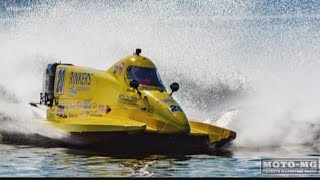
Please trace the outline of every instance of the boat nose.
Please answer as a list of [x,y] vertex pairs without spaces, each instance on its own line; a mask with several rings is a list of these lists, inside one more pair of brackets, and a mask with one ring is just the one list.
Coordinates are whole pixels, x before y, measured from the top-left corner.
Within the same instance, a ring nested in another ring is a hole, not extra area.
[[187,118],[184,112],[178,112],[180,113],[176,113],[172,115],[171,123],[177,130],[177,132],[185,133],[189,133],[190,131],[190,126]]
[[152,91],[147,93],[148,97],[148,101],[153,108],[154,106],[153,116],[152,114],[153,118],[157,121],[158,125],[157,129],[160,129],[161,132],[166,133],[189,133],[191,128],[190,127],[188,120],[184,112],[181,107],[170,95],[165,92]]

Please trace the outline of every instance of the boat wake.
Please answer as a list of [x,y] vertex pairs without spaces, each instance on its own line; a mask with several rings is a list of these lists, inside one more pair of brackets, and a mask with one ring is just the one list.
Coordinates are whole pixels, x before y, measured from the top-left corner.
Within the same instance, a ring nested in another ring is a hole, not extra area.
[[68,137],[68,133],[57,130],[59,129],[54,129],[48,125],[44,123],[45,109],[41,109],[37,110],[33,108],[27,104],[22,103],[17,99],[15,95],[9,92],[5,88],[1,87],[0,90],[0,103],[1,107],[0,114],[0,142],[5,143],[11,143],[25,145],[32,145],[50,147],[58,146],[62,146],[70,143]]

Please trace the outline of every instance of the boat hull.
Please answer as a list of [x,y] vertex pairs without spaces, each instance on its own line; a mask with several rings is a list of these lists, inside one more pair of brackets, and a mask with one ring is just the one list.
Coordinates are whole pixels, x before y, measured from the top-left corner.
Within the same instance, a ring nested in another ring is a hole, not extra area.
[[106,152],[107,153],[129,153],[155,153],[159,154],[168,153],[180,153],[184,154],[207,153],[213,152],[216,148],[220,147],[233,140],[236,137],[231,137],[227,138],[215,143],[210,143],[209,137],[204,135],[176,134],[162,134],[150,132],[138,133],[116,132],[83,132],[81,133],[75,132],[71,134],[72,138],[76,138],[82,142],[82,146]]

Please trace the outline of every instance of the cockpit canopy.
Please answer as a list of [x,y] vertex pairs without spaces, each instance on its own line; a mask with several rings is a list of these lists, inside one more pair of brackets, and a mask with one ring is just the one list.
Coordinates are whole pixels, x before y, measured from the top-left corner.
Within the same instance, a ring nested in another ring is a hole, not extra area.
[[156,68],[141,67],[135,66],[129,66],[127,69],[127,74],[130,80],[136,80],[142,85],[150,86],[159,88],[163,90],[165,90],[165,88],[162,82],[159,74]]

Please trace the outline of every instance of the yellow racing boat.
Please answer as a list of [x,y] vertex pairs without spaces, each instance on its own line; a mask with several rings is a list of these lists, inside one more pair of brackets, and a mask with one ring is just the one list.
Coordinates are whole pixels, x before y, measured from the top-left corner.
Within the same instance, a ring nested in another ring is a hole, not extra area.
[[[40,95],[40,104],[47,106],[47,122],[69,133],[91,147],[105,147],[105,149],[116,151],[131,151],[135,150],[140,151],[171,152],[206,152],[212,150],[213,147],[220,147],[236,138],[236,133],[228,129],[223,128],[193,120],[187,118],[182,108],[172,96],[172,93],[179,89],[179,83],[174,83],[170,85],[171,91],[169,94],[161,80],[156,67],[150,59],[140,55],[142,49],[137,49],[133,55],[120,60],[106,71],[81,67],[70,64],[53,63],[48,65],[46,69],[43,92]],[[32,105],[37,106],[33,102]]]

